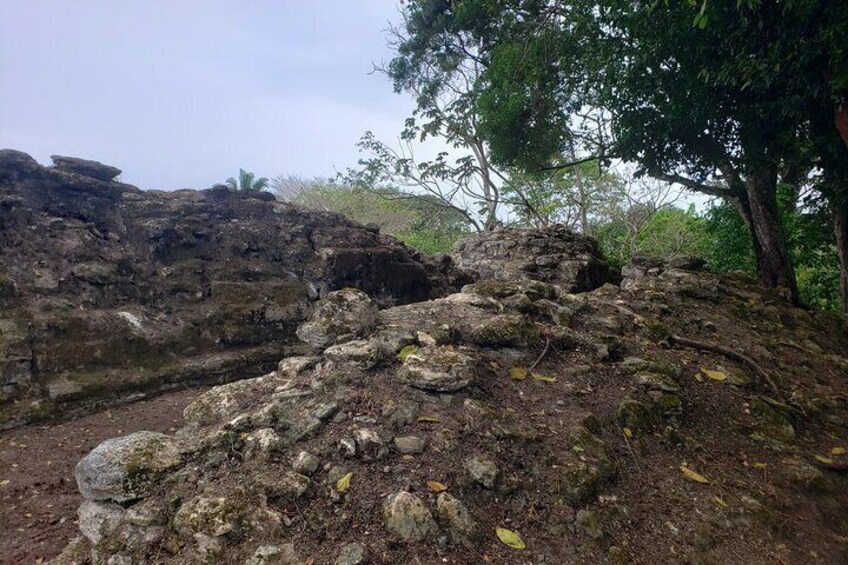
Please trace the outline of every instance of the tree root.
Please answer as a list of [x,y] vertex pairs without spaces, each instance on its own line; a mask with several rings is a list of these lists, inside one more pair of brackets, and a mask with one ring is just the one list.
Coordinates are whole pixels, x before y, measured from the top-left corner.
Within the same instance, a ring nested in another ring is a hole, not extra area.
[[731,349],[720,345],[694,340],[673,334],[668,339],[671,345],[676,344],[698,350],[711,352],[719,354],[741,363],[750,369],[764,382],[765,382],[780,402],[785,402],[784,398],[776,384],[764,369],[757,364],[754,360],[747,356]]

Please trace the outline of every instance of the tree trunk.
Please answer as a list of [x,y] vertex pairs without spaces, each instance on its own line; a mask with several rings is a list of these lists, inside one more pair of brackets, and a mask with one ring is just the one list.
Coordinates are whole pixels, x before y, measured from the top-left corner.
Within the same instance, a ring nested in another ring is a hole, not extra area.
[[841,268],[840,275],[840,292],[843,312],[848,313],[848,204],[843,204],[833,206],[834,225],[838,254]]
[[750,170],[745,181],[752,226],[752,235],[761,248],[757,258],[757,267],[760,283],[769,288],[781,287],[788,290],[790,301],[798,306],[800,303],[794,269],[781,223],[776,193],[777,173],[775,165],[761,165]]

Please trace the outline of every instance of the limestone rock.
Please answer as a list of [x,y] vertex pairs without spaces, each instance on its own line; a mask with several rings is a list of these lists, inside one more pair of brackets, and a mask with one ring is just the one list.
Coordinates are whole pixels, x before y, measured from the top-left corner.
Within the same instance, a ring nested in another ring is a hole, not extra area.
[[424,452],[426,445],[426,439],[418,436],[399,436],[394,438],[394,445],[398,452],[402,454],[419,454]]
[[347,544],[342,547],[336,560],[334,565],[365,565],[368,561],[368,554],[366,546],[361,543],[356,542]]
[[475,456],[465,460],[465,466],[467,471],[476,482],[488,489],[493,489],[499,476],[499,470],[495,462],[487,458],[479,456]]
[[105,502],[89,500],[84,500],[78,511],[80,532],[94,545],[100,543],[103,538],[112,535],[118,531],[124,518],[125,510],[120,506],[112,502]]
[[358,455],[366,460],[376,460],[381,459],[388,454],[388,447],[383,439],[378,432],[372,429],[362,428],[354,431],[354,438],[356,445]]
[[403,491],[388,495],[383,505],[383,516],[386,529],[400,540],[407,543],[421,542],[436,535],[438,528],[430,512],[421,500],[408,492]]
[[232,501],[225,497],[198,496],[182,504],[174,516],[173,524],[176,531],[186,537],[191,538],[197,534],[202,534],[212,537],[220,537],[237,529],[239,520],[238,512]]
[[296,552],[293,544],[289,543],[280,546],[272,545],[263,545],[257,548],[251,557],[244,562],[244,565],[300,565],[302,562]]
[[376,326],[378,319],[378,312],[377,307],[365,293],[359,290],[351,288],[346,288],[330,293],[317,303],[309,321],[301,325],[297,330],[297,334],[300,339],[316,348],[326,348],[341,339],[351,339],[361,336]]
[[480,535],[480,529],[479,525],[462,502],[447,492],[439,493],[436,504],[436,511],[439,520],[446,530],[454,543],[467,543],[472,541]]
[[566,503],[572,506],[577,506],[589,500],[604,483],[612,479],[616,473],[616,467],[608,455],[604,442],[584,428],[578,428],[571,433],[571,450],[567,451],[562,462],[560,476],[560,490]]
[[421,349],[405,358],[404,362],[397,375],[400,381],[413,387],[425,390],[439,392],[452,392],[460,390],[473,382],[476,378],[475,363],[473,358],[451,348],[443,346],[434,346]]
[[151,432],[138,432],[127,436],[104,441],[77,464],[75,472],[76,481],[80,492],[84,498],[96,500],[110,500],[121,502],[144,497],[155,482],[163,474],[180,466],[182,462],[179,449],[172,438],[163,434]]
[[309,452],[303,451],[298,454],[293,463],[293,470],[301,475],[310,476],[316,472],[319,466],[319,460]]
[[539,333],[537,328],[518,314],[505,314],[492,317],[473,328],[470,339],[475,344],[486,347],[528,347],[536,343],[539,338]]
[[66,171],[83,175],[103,181],[111,181],[116,177],[121,174],[121,170],[115,167],[103,164],[97,161],[71,157],[53,155],[51,158],[56,168]]
[[370,341],[366,340],[354,340],[330,346],[323,352],[327,358],[337,362],[347,362],[352,363],[365,370],[375,367],[382,359],[381,350]]

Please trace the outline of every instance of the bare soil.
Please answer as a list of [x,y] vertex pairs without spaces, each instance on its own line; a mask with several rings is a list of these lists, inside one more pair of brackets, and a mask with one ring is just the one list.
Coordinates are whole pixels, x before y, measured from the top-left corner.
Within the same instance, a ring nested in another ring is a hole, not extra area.
[[105,439],[143,430],[172,432],[182,425],[182,411],[203,389],[185,390],[114,408],[57,424],[25,427],[0,433],[0,550],[0,564],[24,564],[41,563],[59,554],[68,542],[78,535],[77,510],[82,500],[74,480],[74,467],[79,460]]

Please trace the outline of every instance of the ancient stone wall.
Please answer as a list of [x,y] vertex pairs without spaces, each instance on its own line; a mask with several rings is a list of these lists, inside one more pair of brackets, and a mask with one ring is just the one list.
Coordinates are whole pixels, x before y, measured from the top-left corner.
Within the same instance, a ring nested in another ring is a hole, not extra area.
[[427,299],[447,293],[452,265],[431,265],[415,252],[395,240],[333,214],[316,212],[279,202],[269,193],[233,191],[220,186],[209,190],[145,191],[113,180],[121,171],[92,161],[55,156],[56,167],[43,167],[23,152],[0,150],[0,426],[54,411],[57,405],[84,399],[114,400],[132,394],[199,380],[226,380],[230,375],[247,376],[269,369],[295,341],[294,328],[307,316],[312,302],[332,290],[352,285],[369,293],[379,305],[392,305]]

